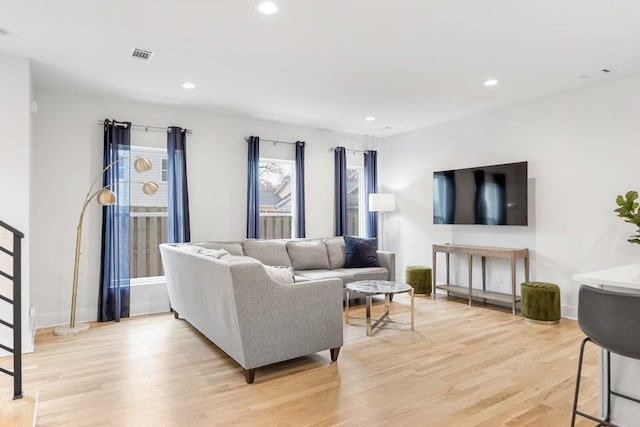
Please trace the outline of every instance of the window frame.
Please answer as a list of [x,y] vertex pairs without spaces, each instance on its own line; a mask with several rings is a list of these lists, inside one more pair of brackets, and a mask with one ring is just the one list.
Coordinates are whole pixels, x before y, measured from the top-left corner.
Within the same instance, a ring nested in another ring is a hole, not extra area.
[[[291,169],[291,183],[290,181],[291,189],[291,210],[290,214],[291,218],[291,223],[290,238],[294,238],[298,220],[295,207],[297,200],[297,193],[296,164],[295,160],[270,157],[261,157],[259,159],[259,168],[262,163],[284,163],[290,165]],[[277,216],[271,213],[263,212],[259,211],[259,216],[260,220],[264,216]],[[258,203],[260,207],[260,199],[258,194]],[[261,235],[264,230],[260,230]],[[260,238],[260,240],[265,240],[267,239]],[[282,213],[278,214],[282,216]]]
[[[358,182],[358,229],[356,235],[359,237],[365,237],[365,223],[366,219],[365,204],[365,196],[366,198],[364,187],[364,165],[351,165],[347,164],[347,176],[350,169],[351,170],[357,170]],[[355,230],[347,230],[350,232]]]

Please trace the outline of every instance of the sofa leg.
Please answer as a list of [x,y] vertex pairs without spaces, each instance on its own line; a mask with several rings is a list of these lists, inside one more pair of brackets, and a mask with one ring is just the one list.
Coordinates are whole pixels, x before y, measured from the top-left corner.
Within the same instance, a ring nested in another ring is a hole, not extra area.
[[179,319],[179,313],[172,308],[170,308],[170,311],[173,312],[174,316],[174,319]]
[[335,362],[338,358],[340,350],[340,347],[336,347],[338,348],[331,348],[330,350],[331,360]]
[[255,368],[251,369],[243,369],[245,377],[247,384],[251,384],[254,382],[255,372]]

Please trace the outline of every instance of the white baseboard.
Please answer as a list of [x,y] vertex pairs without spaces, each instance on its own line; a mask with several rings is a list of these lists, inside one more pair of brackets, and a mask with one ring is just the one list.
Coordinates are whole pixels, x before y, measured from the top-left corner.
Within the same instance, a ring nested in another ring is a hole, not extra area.
[[[130,316],[163,312],[169,312],[170,306],[166,283],[152,283],[130,286]],[[41,313],[36,316],[35,323],[37,329],[41,328],[68,324],[70,320],[70,309],[62,312],[46,313]],[[85,322],[96,321],[97,317],[97,306],[93,308],[81,309],[76,309],[76,322]]]
[[563,305],[561,307],[561,315],[563,318],[574,319],[572,320],[577,320],[577,307],[573,306],[569,306]]

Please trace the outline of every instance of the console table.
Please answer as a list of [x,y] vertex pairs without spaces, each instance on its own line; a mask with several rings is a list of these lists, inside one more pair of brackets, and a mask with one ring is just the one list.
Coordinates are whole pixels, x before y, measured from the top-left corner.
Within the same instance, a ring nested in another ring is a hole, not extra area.
[[[516,293],[516,259],[523,258],[525,281],[529,281],[529,254],[527,248],[511,248],[491,247],[451,244],[434,244],[432,253],[433,285],[433,298],[437,297],[435,289],[447,290],[447,294],[452,293],[466,295],[471,306],[473,297],[481,297],[485,303],[488,300],[511,303],[514,316],[516,312],[516,305],[521,299]],[[511,294],[488,291],[486,287],[486,260],[488,258],[503,258],[510,259],[511,265]],[[450,283],[450,254],[466,256],[468,269],[468,286],[455,285]],[[480,256],[482,268],[482,289],[473,287],[473,256]],[[437,252],[445,253],[446,283],[437,285]]]

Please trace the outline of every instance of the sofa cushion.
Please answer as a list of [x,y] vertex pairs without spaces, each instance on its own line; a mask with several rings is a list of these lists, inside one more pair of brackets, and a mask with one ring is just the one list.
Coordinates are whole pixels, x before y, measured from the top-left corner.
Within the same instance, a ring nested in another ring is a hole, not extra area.
[[344,267],[346,253],[345,248],[345,242],[342,236],[338,237],[324,239],[324,243],[326,247],[327,252],[329,261],[329,265],[331,269],[336,269]]
[[266,265],[291,267],[292,266],[286,247],[286,241],[282,240],[247,240],[243,242],[244,254],[258,260]]
[[286,246],[292,266],[297,270],[329,269],[329,261],[325,244],[320,240],[293,240],[287,242]]
[[305,270],[296,272],[296,276],[301,276],[307,279],[312,280],[316,280],[336,278],[343,280],[343,282],[348,281],[353,281],[353,273],[346,271],[328,270],[322,269],[324,270]]
[[353,236],[344,236],[346,254],[344,268],[369,267],[375,267],[379,266],[377,256],[377,238],[361,238]]
[[294,274],[294,282],[297,283],[301,283],[310,281],[312,279],[306,278],[308,277],[301,276],[297,274]]
[[202,248],[211,249],[217,249],[215,250],[223,249],[227,251],[232,255],[240,256],[245,255],[241,244],[237,242],[222,242],[204,241],[199,242],[192,242],[187,244],[189,245],[198,246]]
[[282,284],[294,284],[294,272],[292,268],[288,267],[277,267],[264,265],[265,269],[271,278]]
[[351,280],[345,280],[344,283],[349,283],[354,281],[367,280],[388,280],[389,274],[387,268],[383,267],[365,267],[361,268],[343,268],[334,271],[349,275],[350,275],[354,278]]

